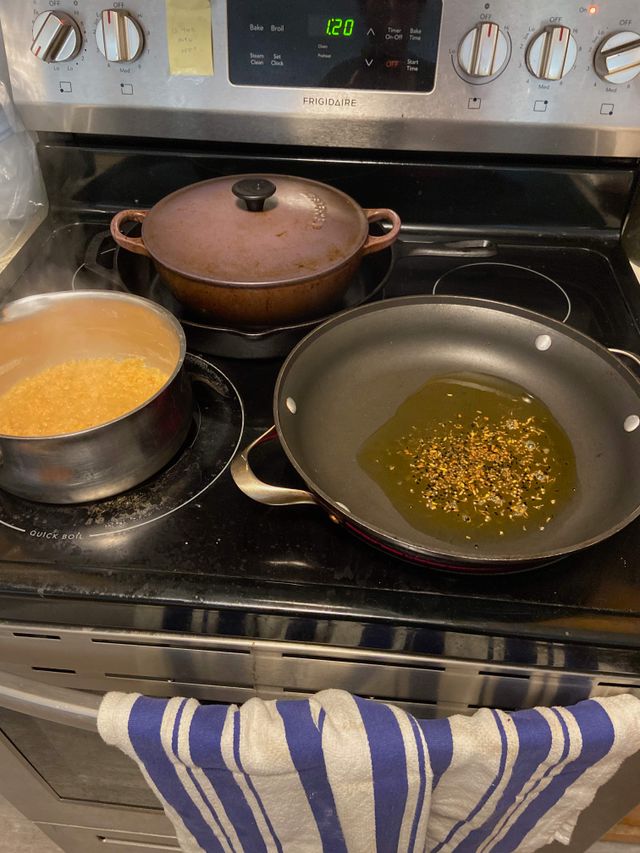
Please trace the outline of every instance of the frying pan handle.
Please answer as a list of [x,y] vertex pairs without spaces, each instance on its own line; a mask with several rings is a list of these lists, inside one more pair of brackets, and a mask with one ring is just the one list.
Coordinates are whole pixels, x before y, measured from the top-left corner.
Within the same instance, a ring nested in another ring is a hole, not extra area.
[[389,209],[379,209],[363,209],[369,223],[386,220],[390,221],[392,225],[391,229],[382,236],[377,236],[369,235],[362,249],[362,255],[380,251],[394,243],[398,236],[401,226],[401,220],[397,213]]
[[636,366],[640,367],[640,356],[632,352],[626,350],[614,348],[609,348],[609,352],[610,352],[618,356],[626,357],[632,361],[636,364]]
[[121,227],[123,223],[130,221],[143,222],[148,212],[147,210],[138,210],[128,209],[117,213],[113,218],[110,225],[111,234],[116,243],[120,246],[132,252],[149,257],[151,256],[144,243],[142,237],[131,237],[122,233]]
[[260,503],[273,506],[277,506],[301,504],[316,504],[316,499],[312,493],[304,490],[275,486],[265,483],[257,478],[249,464],[249,455],[256,446],[277,438],[277,432],[275,426],[272,427],[246,447],[241,453],[236,456],[231,465],[231,475],[238,488],[248,497]]

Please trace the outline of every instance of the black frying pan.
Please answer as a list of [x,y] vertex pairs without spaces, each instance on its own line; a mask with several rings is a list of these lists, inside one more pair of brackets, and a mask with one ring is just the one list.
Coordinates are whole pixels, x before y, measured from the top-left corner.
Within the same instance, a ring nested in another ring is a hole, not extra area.
[[[282,367],[274,393],[275,429],[286,454],[310,491],[277,488],[257,481],[248,464],[249,447],[235,460],[232,471],[236,483],[249,497],[267,504],[317,503],[327,508],[332,518],[374,544],[403,558],[453,569],[505,571],[548,562],[607,538],[640,514],[640,380],[611,352],[582,333],[529,311],[473,298],[423,296],[395,299],[346,312],[321,325],[296,346]],[[546,404],[571,440],[576,459],[578,486],[559,523],[521,537],[474,548],[470,542],[437,539],[412,527],[359,466],[355,456],[366,438],[393,415],[400,404],[430,377],[465,371],[487,373],[521,385]]]

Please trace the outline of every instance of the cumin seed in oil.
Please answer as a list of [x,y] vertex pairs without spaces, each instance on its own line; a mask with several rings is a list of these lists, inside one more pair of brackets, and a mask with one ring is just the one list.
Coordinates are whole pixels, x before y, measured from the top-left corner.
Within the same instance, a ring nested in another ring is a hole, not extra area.
[[552,527],[577,489],[575,458],[568,436],[545,405],[519,385],[482,373],[456,373],[431,379],[399,406],[397,412],[365,441],[358,454],[359,465],[380,486],[399,513],[416,529],[446,541],[484,542],[526,536],[528,531],[542,532]]

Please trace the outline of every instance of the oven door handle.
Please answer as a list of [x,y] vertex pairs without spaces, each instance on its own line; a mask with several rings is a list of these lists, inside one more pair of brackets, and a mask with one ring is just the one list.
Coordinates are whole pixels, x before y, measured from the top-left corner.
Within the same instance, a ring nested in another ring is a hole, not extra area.
[[97,731],[97,715],[102,696],[41,683],[24,677],[0,671],[0,707],[52,722],[92,731]]

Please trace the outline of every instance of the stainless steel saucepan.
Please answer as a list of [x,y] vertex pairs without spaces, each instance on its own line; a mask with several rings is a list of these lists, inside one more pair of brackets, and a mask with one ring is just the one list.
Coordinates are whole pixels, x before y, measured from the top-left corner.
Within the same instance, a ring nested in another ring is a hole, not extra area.
[[80,431],[61,435],[22,437],[0,434],[0,487],[23,498],[50,503],[74,503],[99,499],[119,493],[138,484],[156,472],[171,459],[185,439],[192,417],[191,386],[184,367],[186,345],[184,333],[178,321],[167,311],[146,299],[114,292],[77,291],[42,294],[19,299],[5,306],[0,313],[0,395],[17,382],[62,362],[78,359],[142,357],[147,365],[163,370],[169,377],[158,392],[137,408],[107,423]]

